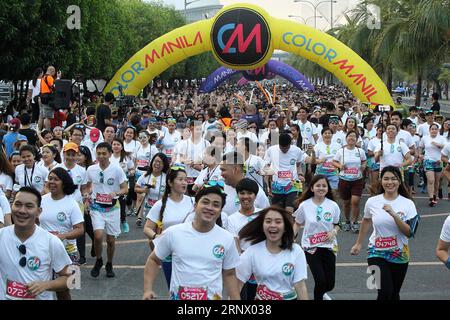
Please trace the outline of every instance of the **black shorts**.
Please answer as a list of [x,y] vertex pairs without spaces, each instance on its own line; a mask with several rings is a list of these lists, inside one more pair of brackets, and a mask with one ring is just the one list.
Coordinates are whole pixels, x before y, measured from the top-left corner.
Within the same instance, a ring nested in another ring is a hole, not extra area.
[[282,208],[291,207],[295,209],[295,202],[297,198],[297,192],[290,192],[292,193],[284,194],[273,194],[272,200],[272,204],[275,205],[281,206]]
[[339,183],[338,188],[342,200],[350,200],[352,196],[356,196],[361,197],[362,195],[365,183],[364,179],[360,179],[355,181],[348,181],[341,179],[339,179]]

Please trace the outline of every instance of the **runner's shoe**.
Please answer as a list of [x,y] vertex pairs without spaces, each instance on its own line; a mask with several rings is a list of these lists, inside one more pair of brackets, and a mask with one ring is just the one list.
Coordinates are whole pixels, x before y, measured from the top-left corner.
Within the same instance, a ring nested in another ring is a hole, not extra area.
[[137,227],[142,227],[143,226],[142,219],[141,218],[137,218],[136,223]]
[[91,252],[90,251],[91,257],[96,257],[95,248],[94,247],[94,243],[92,243]]
[[86,258],[84,257],[80,257],[78,261],[79,265],[84,265],[86,262]]
[[351,224],[350,222],[346,222],[341,226],[343,227],[342,230],[345,231],[350,231],[351,229]]
[[438,191],[438,195],[439,199],[443,199],[443,194],[442,189],[439,189]]
[[323,296],[323,300],[333,300],[326,292]]
[[97,259],[95,264],[92,270],[91,271],[91,276],[95,278],[99,276],[100,272],[101,269],[103,265],[103,261],[101,257],[100,259]]
[[115,277],[115,272],[114,274],[112,263],[108,262],[105,266],[106,271],[106,275],[108,278],[112,278]]
[[129,232],[129,226],[127,222],[126,221],[122,223],[121,226],[122,232],[126,234],[127,233]]
[[359,223],[357,222],[353,223],[351,225],[351,231],[354,233],[359,233],[360,227],[359,228]]

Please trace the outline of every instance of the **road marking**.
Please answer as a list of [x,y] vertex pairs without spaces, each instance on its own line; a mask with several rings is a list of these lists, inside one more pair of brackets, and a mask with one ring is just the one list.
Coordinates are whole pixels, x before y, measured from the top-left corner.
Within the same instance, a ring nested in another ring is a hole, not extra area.
[[[410,261],[409,266],[442,266],[442,262],[411,262]],[[113,265],[114,269],[144,269],[145,265]],[[336,266],[339,267],[368,267],[367,263],[337,263]],[[93,268],[93,265],[85,265],[81,266],[84,269],[89,269]]]
[[450,215],[450,213],[439,213],[437,214],[421,215],[421,218],[438,217],[441,216],[446,216]]

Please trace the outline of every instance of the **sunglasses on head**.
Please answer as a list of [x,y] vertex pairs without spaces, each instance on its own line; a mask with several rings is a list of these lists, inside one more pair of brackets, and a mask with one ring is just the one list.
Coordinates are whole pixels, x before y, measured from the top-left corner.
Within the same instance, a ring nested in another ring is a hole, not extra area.
[[176,163],[170,167],[170,170],[176,171],[179,170],[186,170],[186,166],[184,164],[178,163]]
[[[19,252],[23,255],[27,254],[26,253],[26,246],[22,244],[18,247]],[[25,267],[27,260],[25,256],[24,256],[19,260],[19,264],[21,267]]]
[[104,182],[104,174],[101,170],[99,173],[100,179],[100,183],[103,184]]
[[224,187],[224,183],[221,179],[221,181],[209,181],[204,184],[203,183],[202,189],[206,188],[217,187],[220,191],[222,194],[226,194],[225,193],[223,189]]

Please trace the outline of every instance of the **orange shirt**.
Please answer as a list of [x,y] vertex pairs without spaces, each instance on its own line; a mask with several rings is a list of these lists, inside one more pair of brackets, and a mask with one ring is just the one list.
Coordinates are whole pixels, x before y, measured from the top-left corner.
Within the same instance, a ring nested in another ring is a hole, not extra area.
[[[53,91],[52,89],[54,85],[54,78],[50,75],[45,75],[41,80],[41,86],[40,84],[41,89],[41,93],[50,93]],[[47,84],[48,82],[48,86]],[[49,87],[50,85],[50,89]]]

